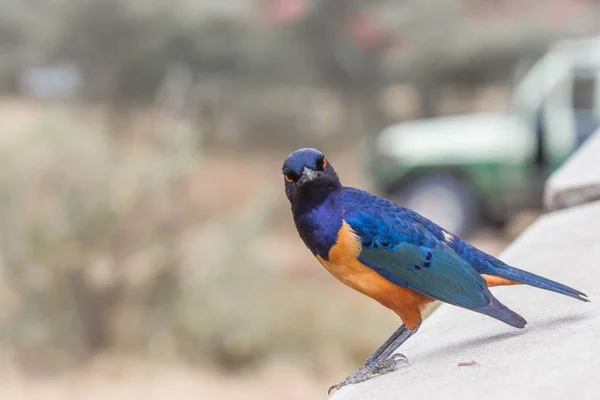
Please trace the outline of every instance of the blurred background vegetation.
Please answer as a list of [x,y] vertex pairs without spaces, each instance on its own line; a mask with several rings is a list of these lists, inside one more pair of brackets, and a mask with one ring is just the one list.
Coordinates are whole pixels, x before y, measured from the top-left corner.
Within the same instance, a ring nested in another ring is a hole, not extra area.
[[[277,393],[291,388],[297,398],[324,397],[326,387],[357,366],[399,323],[395,316],[338,284],[317,265],[296,235],[284,195],[280,166],[287,153],[299,147],[318,147],[326,152],[346,184],[367,187],[359,141],[393,123],[411,119],[497,109],[506,104],[514,80],[558,38],[593,34],[599,30],[600,5],[594,0],[457,0],[441,2],[432,0],[194,0],[0,0],[0,295],[0,363],[3,398],[43,398],[42,393],[53,393],[56,398],[87,398],[88,388],[103,384],[124,387],[125,399],[142,395],[118,377],[87,378],[76,390],[69,383],[98,364],[138,371],[152,365],[170,365],[169,370],[139,378],[158,397],[160,381],[178,388],[181,398],[280,397]],[[476,242],[497,254],[520,227],[503,231],[479,230]],[[55,380],[38,387],[27,383],[42,376]]]

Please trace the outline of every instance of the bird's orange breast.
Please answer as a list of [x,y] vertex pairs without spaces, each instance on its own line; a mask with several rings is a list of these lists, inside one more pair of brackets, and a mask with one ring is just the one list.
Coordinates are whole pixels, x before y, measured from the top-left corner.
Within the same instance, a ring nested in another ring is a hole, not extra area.
[[359,261],[358,258],[362,250],[362,246],[359,238],[349,225],[344,221],[339,231],[337,240],[330,250],[328,261],[317,255],[318,261],[335,277],[344,284],[372,298],[398,314],[409,329],[415,328],[421,321],[421,311],[434,300],[413,290],[393,283]]

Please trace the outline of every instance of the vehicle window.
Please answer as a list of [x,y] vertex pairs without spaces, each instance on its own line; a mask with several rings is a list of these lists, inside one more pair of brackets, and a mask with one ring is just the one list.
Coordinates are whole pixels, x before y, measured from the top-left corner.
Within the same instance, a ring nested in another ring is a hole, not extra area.
[[596,80],[594,76],[590,74],[576,76],[573,82],[572,102],[573,108],[581,110],[592,110],[595,108],[594,99],[596,91]]
[[598,107],[596,96],[597,73],[595,71],[583,70],[579,70],[575,72],[572,90],[572,105],[574,113],[575,142],[575,146],[579,148],[591,134],[597,130],[600,124],[598,120],[596,111]]

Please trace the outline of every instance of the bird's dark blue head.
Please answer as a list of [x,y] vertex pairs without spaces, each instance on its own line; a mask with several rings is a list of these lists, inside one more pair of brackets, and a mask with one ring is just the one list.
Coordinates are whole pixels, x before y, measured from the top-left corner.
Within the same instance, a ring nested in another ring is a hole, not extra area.
[[308,148],[304,148],[291,153],[284,162],[282,169],[284,177],[286,195],[292,204],[292,208],[311,208],[323,202],[330,192],[342,187],[338,176],[332,165],[328,162],[323,154],[319,150]]

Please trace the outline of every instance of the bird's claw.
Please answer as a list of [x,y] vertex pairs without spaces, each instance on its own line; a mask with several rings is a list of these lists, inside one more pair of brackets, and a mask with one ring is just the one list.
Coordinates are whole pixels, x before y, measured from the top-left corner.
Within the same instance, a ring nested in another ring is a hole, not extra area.
[[409,365],[408,359],[403,354],[397,353],[375,365],[368,362],[366,363],[354,373],[349,376],[343,381],[329,388],[328,392],[329,396],[333,390],[338,390],[347,385],[363,382],[370,379],[375,376],[385,374],[396,371],[403,363]]
[[377,368],[377,366],[373,367],[366,363],[362,366],[355,372],[349,376],[343,381],[330,387],[327,394],[331,394],[334,389],[338,390],[345,386],[349,384],[359,383],[365,381],[369,379],[376,374],[375,371]]
[[331,386],[328,391],[328,395],[331,395],[331,392],[335,389],[336,391],[340,389],[341,387],[346,386],[349,382],[348,383],[346,382],[348,379],[344,380],[344,381],[337,384]]
[[[383,360],[381,364],[378,368],[380,374],[394,371],[399,368],[401,364],[410,365],[410,364],[406,356],[399,353],[395,353],[389,359]],[[384,372],[380,372],[385,369],[390,371]]]

